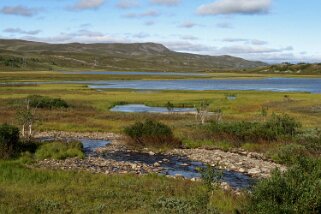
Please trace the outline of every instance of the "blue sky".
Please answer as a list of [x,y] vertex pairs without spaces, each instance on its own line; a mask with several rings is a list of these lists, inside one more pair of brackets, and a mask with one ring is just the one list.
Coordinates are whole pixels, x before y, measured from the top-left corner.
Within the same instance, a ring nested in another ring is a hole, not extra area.
[[213,55],[230,55],[237,56],[252,60],[259,60],[269,62],[321,62],[321,4],[319,0],[311,0],[307,1],[299,0],[26,0],[0,0],[0,37],[7,39],[23,39],[53,43],[81,42],[85,43],[136,42],[154,42],[161,43],[169,48],[177,51]]

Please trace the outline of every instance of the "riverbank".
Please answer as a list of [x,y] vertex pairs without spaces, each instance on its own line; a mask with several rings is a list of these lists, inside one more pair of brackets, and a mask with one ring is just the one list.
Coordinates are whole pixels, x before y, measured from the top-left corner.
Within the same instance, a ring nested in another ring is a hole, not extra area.
[[[173,177],[182,177],[195,179],[196,176],[187,175],[183,167],[196,168],[196,164],[206,164],[220,168],[228,172],[234,172],[246,175],[255,178],[266,178],[270,176],[272,170],[277,168],[283,171],[287,168],[275,163],[265,158],[263,154],[248,152],[237,150],[226,152],[219,150],[193,149],[176,149],[161,153],[156,153],[147,149],[137,150],[127,147],[122,141],[122,136],[111,133],[87,133],[65,132],[54,131],[52,132],[41,132],[36,134],[34,138],[41,139],[61,140],[68,139],[81,139],[102,140],[111,141],[112,143],[88,153],[84,160],[74,159],[70,159],[61,161],[49,160],[39,161],[35,166],[59,169],[86,170],[94,173],[113,174],[117,173],[122,174],[130,173],[133,174],[163,173],[164,169],[168,169],[166,175]],[[180,164],[175,169],[175,165]]]

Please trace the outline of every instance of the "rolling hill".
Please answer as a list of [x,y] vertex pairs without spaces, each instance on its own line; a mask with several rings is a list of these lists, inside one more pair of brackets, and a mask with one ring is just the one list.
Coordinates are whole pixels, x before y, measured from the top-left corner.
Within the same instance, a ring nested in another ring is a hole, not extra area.
[[244,59],[230,56],[210,56],[176,52],[171,50],[160,44],[152,43],[140,43],[122,44],[118,43],[106,44],[82,44],[78,43],[62,44],[49,44],[45,43],[20,40],[0,40],[0,70],[94,70],[127,71],[216,71],[252,69],[267,65],[264,63],[245,60]]

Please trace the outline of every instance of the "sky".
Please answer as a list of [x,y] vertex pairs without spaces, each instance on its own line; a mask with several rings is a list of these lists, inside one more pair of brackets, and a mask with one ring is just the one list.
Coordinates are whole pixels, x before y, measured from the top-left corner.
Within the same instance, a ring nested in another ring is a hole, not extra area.
[[321,62],[321,5],[320,0],[0,0],[0,39],[21,39],[52,43],[69,43],[73,42],[88,43],[122,43],[151,42],[160,43],[175,51],[209,55],[230,55],[244,58],[250,60],[258,60],[270,63],[293,62]]

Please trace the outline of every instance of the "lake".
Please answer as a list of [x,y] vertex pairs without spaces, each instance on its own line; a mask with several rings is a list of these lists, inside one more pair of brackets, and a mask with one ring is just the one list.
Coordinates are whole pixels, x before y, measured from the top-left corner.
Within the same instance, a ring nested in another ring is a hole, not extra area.
[[197,91],[208,90],[240,90],[244,91],[246,90],[265,91],[288,92],[300,92],[321,93],[321,78],[267,78],[263,79],[212,79],[172,80],[132,80],[110,81],[68,81],[46,82],[8,82],[10,83],[2,82],[0,85],[16,85],[49,84],[86,84],[90,88],[99,90],[106,89],[124,89],[147,90],[193,90]]
[[125,89],[148,90],[247,90],[266,91],[289,92],[300,92],[321,93],[321,78],[266,78],[264,79],[206,79],[184,80],[145,80],[123,81],[103,81],[89,84],[89,87],[93,89]]

